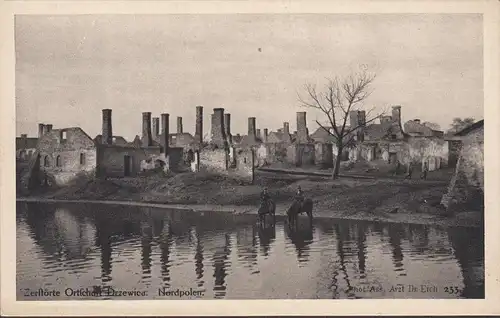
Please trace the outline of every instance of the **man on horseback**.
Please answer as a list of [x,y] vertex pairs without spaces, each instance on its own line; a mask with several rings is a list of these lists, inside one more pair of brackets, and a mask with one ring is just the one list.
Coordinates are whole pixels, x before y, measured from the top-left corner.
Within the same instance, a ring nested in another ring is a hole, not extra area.
[[299,185],[295,196],[295,200],[301,204],[303,203],[304,199],[304,195],[300,186]]

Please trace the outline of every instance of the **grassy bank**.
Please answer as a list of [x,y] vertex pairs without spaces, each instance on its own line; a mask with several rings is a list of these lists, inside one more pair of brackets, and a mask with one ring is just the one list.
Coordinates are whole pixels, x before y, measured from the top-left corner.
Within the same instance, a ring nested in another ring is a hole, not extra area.
[[481,212],[461,213],[450,217],[439,205],[440,199],[447,189],[447,179],[443,177],[427,180],[404,180],[400,178],[381,178],[367,179],[343,178],[332,180],[328,178],[299,175],[292,175],[258,172],[254,184],[250,185],[225,177],[208,173],[184,173],[165,175],[158,173],[143,177],[127,178],[110,178],[106,180],[80,180],[66,187],[32,195],[39,198],[63,200],[100,200],[131,201],[179,205],[208,205],[241,206],[247,212],[249,206],[258,207],[260,191],[266,186],[277,205],[277,214],[284,214],[286,209],[291,204],[296,189],[300,185],[306,196],[312,198],[315,205],[314,212],[315,216],[341,218],[431,224],[469,226],[480,226],[482,222]]

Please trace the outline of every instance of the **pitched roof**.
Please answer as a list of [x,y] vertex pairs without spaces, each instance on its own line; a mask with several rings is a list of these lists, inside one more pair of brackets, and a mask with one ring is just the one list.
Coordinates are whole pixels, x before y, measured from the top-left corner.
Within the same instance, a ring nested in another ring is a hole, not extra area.
[[240,145],[243,146],[252,146],[257,145],[262,143],[262,139],[259,138],[255,136],[246,135],[244,136],[243,136],[240,142]]
[[[335,143],[337,139],[335,136],[328,132],[325,128],[332,132],[333,128],[334,127],[328,126],[330,127],[319,127],[310,137],[316,142],[331,143]],[[351,126],[346,126],[344,130],[349,131],[350,127]],[[343,137],[345,138],[351,134],[348,134]]]
[[484,126],[484,119],[479,121],[478,121],[471,125],[461,130],[454,134],[456,136],[463,136],[469,133],[474,130],[478,129]]
[[392,124],[391,122],[382,122],[384,123],[376,124],[372,124],[365,127],[365,133],[370,139],[375,140],[383,139],[389,136],[391,132]]
[[288,134],[289,138],[286,138],[286,136],[284,132],[271,132],[268,134],[268,138],[267,138],[269,143],[274,143],[289,142],[293,142],[294,140],[294,136],[290,134]]

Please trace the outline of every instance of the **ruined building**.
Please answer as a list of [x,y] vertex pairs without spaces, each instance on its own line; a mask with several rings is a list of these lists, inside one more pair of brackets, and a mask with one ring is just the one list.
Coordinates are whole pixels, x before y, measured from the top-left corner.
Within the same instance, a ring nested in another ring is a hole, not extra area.
[[[112,113],[110,109],[103,109],[102,114],[102,134],[93,139],[79,127],[74,127],[59,129],[48,129],[39,139],[37,147],[37,155],[34,161],[31,175],[36,182],[64,185],[81,175],[101,177],[115,177],[134,176],[142,171],[141,162],[155,158],[161,158],[162,149],[153,143],[151,131],[151,113],[142,113],[143,127],[143,132],[140,145],[129,143],[121,137],[113,136]],[[167,162],[163,158],[163,165]]]
[[472,125],[456,133],[455,136],[460,142],[459,151],[459,157],[456,165],[455,172],[450,182],[447,193],[442,198],[441,204],[450,210],[457,211],[482,211],[484,208],[484,120],[480,120]]
[[[21,136],[20,137],[16,137],[16,160],[25,161],[29,161],[33,155],[35,153],[38,141],[38,138],[32,137],[28,137],[27,134],[21,134]],[[44,132],[38,132],[41,136]]]
[[364,111],[351,111],[349,115],[350,123],[350,128],[353,144],[348,146],[349,152],[349,160],[354,161],[363,160],[367,161],[380,160],[389,164],[401,163],[405,165],[412,164],[423,164],[427,163],[430,171],[434,170],[446,165],[448,157],[448,146],[440,133],[420,124],[414,121],[409,121],[404,125],[409,129],[409,133],[405,131],[401,123],[401,106],[393,106],[391,116],[381,116],[378,123],[366,125],[366,115]]

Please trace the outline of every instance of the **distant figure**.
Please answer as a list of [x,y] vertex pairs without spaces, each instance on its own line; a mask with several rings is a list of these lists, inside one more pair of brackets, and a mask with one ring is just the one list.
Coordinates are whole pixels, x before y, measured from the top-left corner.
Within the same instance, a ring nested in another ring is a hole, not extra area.
[[258,215],[259,221],[261,224],[265,224],[265,218],[266,214],[270,214],[273,218],[274,223],[275,221],[275,211],[276,207],[268,192],[267,188],[268,187],[264,188],[260,195],[261,201],[261,203],[258,211]]
[[394,174],[395,177],[399,172],[400,168],[401,165],[399,160],[397,160],[395,169]]
[[421,179],[425,180],[427,175],[428,169],[428,163],[426,162],[424,162],[423,168],[422,170]]
[[411,163],[409,163],[408,166],[407,174],[404,179],[411,179],[412,177],[412,172],[413,172],[412,170],[413,168]]
[[262,206],[267,206],[268,203],[271,198],[268,192],[268,190],[266,186],[261,193],[260,195],[261,201]]
[[297,191],[295,196],[295,200],[298,202],[302,203],[304,200],[304,195],[300,186],[298,186]]

